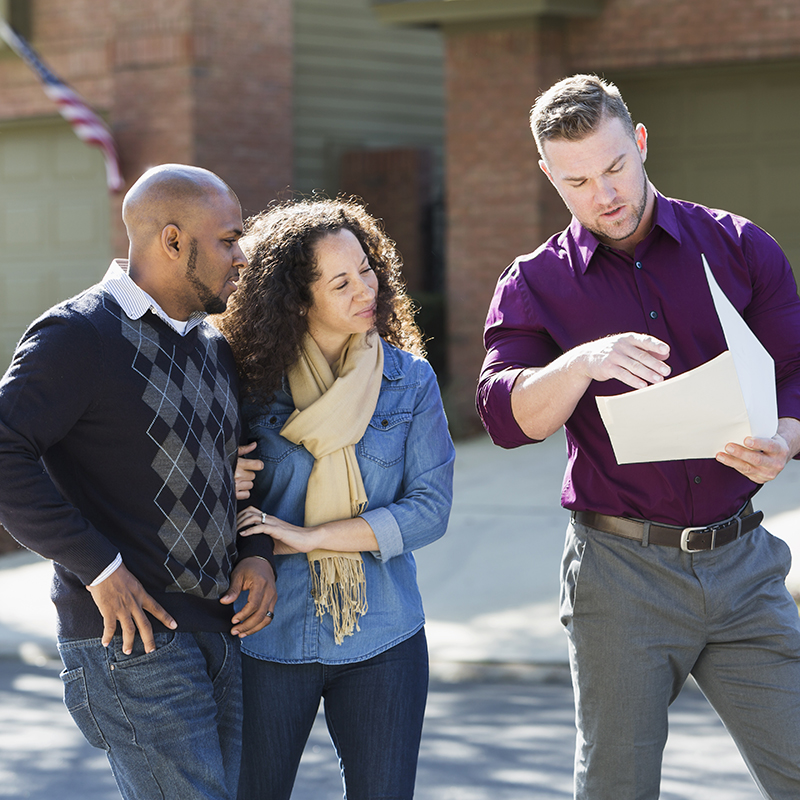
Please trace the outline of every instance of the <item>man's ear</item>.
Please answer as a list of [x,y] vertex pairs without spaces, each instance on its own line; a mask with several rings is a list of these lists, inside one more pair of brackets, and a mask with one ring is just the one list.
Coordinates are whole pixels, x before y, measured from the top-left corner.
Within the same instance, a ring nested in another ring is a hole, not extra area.
[[641,159],[643,163],[646,161],[647,153],[647,132],[645,127],[642,123],[638,123],[635,129],[635,139],[637,147],[639,150],[641,155]]
[[552,176],[544,160],[540,159],[538,163],[540,168],[547,177],[550,182],[555,186]]
[[183,236],[181,231],[176,224],[170,223],[163,228],[161,233],[160,242],[162,248],[169,258],[176,260],[182,258],[183,252]]

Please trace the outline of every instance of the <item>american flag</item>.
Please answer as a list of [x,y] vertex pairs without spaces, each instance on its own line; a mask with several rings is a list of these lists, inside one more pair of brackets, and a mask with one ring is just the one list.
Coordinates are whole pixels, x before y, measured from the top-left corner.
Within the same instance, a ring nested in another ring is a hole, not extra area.
[[105,123],[86,103],[76,92],[50,71],[23,37],[11,28],[4,20],[0,17],[0,38],[36,72],[48,97],[55,102],[61,115],[69,122],[77,136],[86,143],[100,148],[103,154],[106,168],[107,184],[110,191],[117,192],[123,188],[124,182],[120,171],[117,151],[112,135]]

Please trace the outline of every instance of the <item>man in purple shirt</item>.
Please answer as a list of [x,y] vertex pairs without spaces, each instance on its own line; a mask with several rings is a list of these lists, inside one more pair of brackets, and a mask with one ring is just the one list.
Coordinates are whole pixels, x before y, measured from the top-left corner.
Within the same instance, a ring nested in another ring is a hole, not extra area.
[[[667,710],[691,672],[733,736],[761,790],[770,798],[800,798],[800,631],[797,608],[783,583],[791,561],[787,545],[764,530],[750,500],[761,484],[776,477],[800,449],[800,303],[790,265],[775,240],[752,223],[736,215],[661,196],[646,176],[647,132],[642,124],[635,126],[615,85],[581,74],[558,82],[536,100],[530,119],[544,171],[574,216],[570,225],[531,254],[518,258],[500,277],[485,326],[486,355],[478,390],[478,411],[494,442],[508,448],[543,440],[565,425],[569,458],[561,502],[572,511],[562,567],[561,618],[568,634],[577,712],[576,797],[585,800],[658,798],[662,752],[667,738]],[[641,388],[695,368],[728,349],[701,264],[704,253],[719,285],[775,361],[779,423],[776,436],[729,443],[717,458],[618,465],[594,398]]]

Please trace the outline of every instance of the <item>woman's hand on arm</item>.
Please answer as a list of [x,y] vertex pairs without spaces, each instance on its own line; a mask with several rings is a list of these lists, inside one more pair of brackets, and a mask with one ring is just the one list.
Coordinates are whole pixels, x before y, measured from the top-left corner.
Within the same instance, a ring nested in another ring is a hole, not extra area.
[[265,534],[271,536],[275,542],[275,553],[280,555],[300,552],[307,553],[317,549],[322,549],[343,552],[375,551],[379,549],[377,540],[369,524],[361,517],[340,520],[311,527],[302,527],[294,525],[262,512],[252,505],[237,514],[237,527],[239,535],[246,536],[257,534]]
[[236,500],[248,500],[253,486],[256,473],[262,469],[264,465],[262,461],[258,459],[249,459],[244,457],[254,450],[257,443],[254,441],[246,445],[242,445],[238,447],[238,456],[234,476],[235,482]]

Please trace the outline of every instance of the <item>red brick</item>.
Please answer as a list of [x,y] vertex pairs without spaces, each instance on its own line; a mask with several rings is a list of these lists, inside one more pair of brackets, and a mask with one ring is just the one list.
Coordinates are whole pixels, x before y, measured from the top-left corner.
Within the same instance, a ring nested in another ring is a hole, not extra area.
[[[292,180],[291,105],[292,81],[292,0],[238,0],[234,5],[210,0],[136,0],[38,0],[33,7],[33,45],[48,64],[110,122],[119,150],[124,174],[129,186],[148,166],[171,161],[193,163],[216,171],[234,187],[248,212],[260,210]],[[45,96],[34,74],[8,51],[0,57],[0,121],[33,118],[57,114],[52,102]],[[111,197],[112,248],[121,255],[127,250],[127,239],[119,215],[120,197]]]

